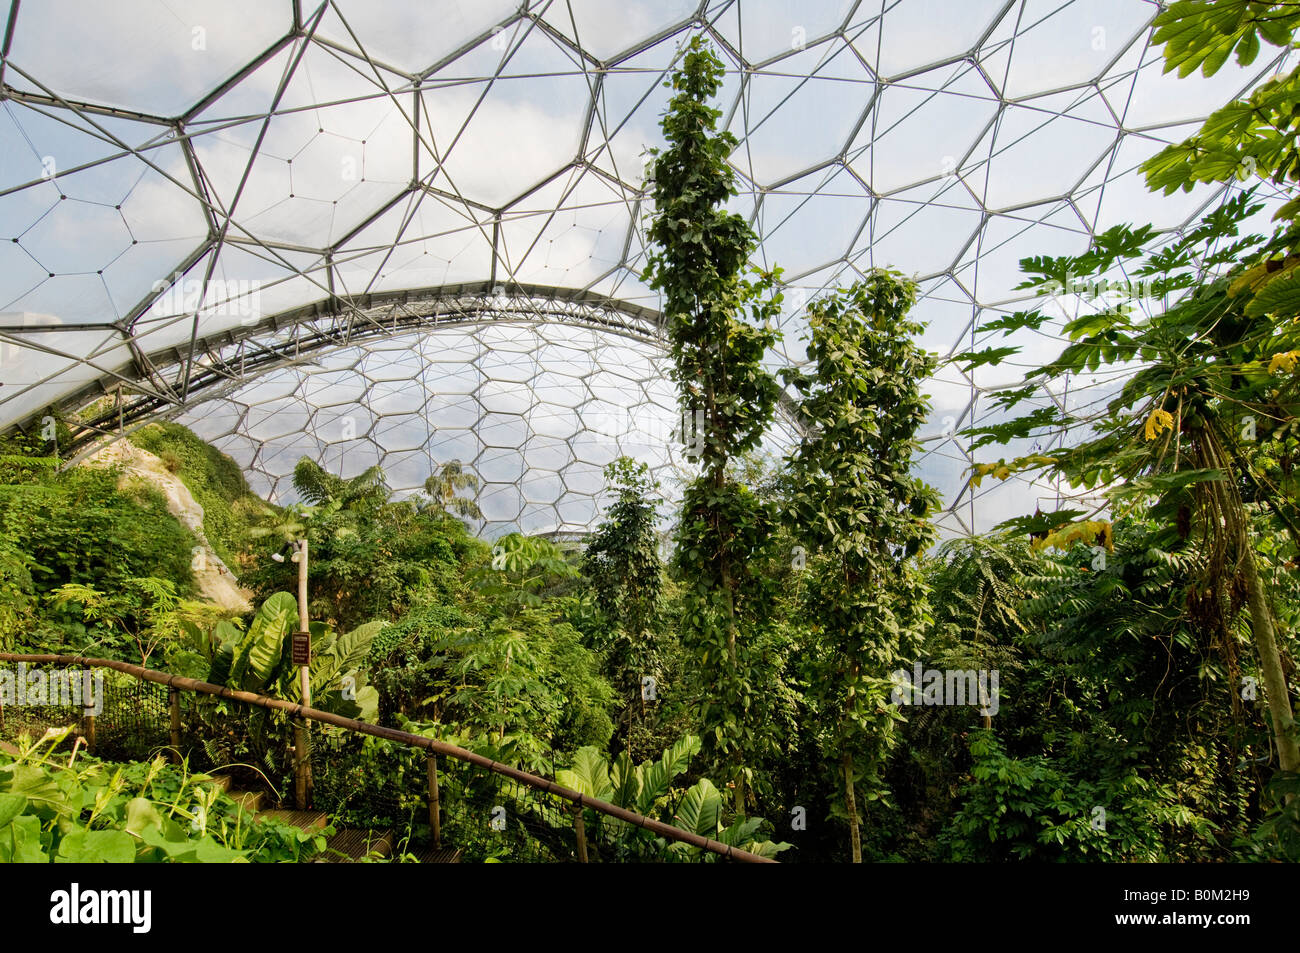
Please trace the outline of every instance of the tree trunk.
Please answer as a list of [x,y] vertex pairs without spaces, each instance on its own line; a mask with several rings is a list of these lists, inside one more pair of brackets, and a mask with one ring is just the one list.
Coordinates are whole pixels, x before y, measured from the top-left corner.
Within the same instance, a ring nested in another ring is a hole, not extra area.
[[843,755],[842,763],[845,787],[846,808],[849,820],[851,840],[852,863],[858,864],[862,862],[860,830],[855,797],[855,789],[853,777],[853,755],[847,751]]
[[[625,744],[627,754],[630,760],[632,757],[632,738],[633,722],[636,700],[636,693],[634,691],[627,709],[626,731]],[[642,705],[644,714],[644,698],[642,689]]]
[[1280,769],[1290,772],[1300,772],[1300,747],[1294,734],[1295,724],[1289,695],[1264,586],[1255,563],[1253,551],[1247,543],[1243,551],[1242,567],[1247,585],[1252,634],[1259,658],[1266,698],[1272,717],[1278,748]]
[[1269,599],[1257,567],[1250,537],[1250,523],[1238,490],[1237,473],[1249,469],[1248,461],[1239,462],[1227,452],[1216,428],[1206,427],[1205,461],[1209,466],[1222,470],[1227,479],[1209,485],[1212,493],[1216,494],[1228,532],[1237,550],[1240,569],[1246,585],[1252,632],[1278,747],[1279,767],[1288,772],[1300,772],[1300,749],[1295,734],[1295,722],[1288,688],[1276,639]]

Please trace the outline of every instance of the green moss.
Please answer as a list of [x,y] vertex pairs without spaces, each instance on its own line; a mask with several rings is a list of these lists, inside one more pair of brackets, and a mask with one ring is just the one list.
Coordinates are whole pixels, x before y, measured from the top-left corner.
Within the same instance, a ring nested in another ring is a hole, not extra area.
[[172,423],[150,424],[131,435],[131,442],[136,446],[158,456],[169,470],[178,476],[204,510],[204,530],[216,554],[228,565],[234,568],[257,509],[265,504],[251,492],[241,469],[235,461],[198,437],[185,427]]

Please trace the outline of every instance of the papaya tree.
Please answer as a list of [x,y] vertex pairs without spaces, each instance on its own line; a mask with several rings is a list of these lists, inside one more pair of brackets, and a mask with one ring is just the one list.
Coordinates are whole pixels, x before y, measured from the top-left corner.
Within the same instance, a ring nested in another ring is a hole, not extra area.
[[780,312],[779,271],[757,272],[748,264],[757,240],[746,219],[723,208],[737,190],[728,157],[738,144],[734,136],[716,127],[721,112],[708,104],[720,87],[724,64],[699,35],[686,48],[682,66],[669,81],[674,94],[661,124],[668,145],[652,161],[654,210],[648,232],[653,247],[644,279],[661,294],[682,418],[682,437],[701,472],[684,490],[674,564],[686,585],[681,642],[697,661],[701,698],[699,710],[707,750],[732,778],[736,808],[743,811],[745,786],[753,771],[746,764],[765,744],[765,656],[753,639],[767,623],[770,587],[762,569],[776,521],[775,510],[735,477],[728,461],[758,446],[774,415],[781,385],[763,366],[764,355],[779,340],[770,320]]
[[862,862],[856,781],[865,777],[872,799],[881,796],[883,767],[894,740],[894,714],[888,704],[892,673],[916,653],[925,616],[927,586],[916,562],[933,541],[934,530],[927,517],[937,500],[937,493],[910,472],[918,431],[930,407],[921,387],[936,365],[933,358],[913,341],[923,328],[906,317],[915,300],[915,285],[893,272],[877,269],[849,288],[809,304],[811,370],[784,374],[799,393],[805,435],[790,461],[789,532],[817,557],[808,564],[816,573],[806,597],[813,634],[808,653],[810,693],[826,719],[827,734],[841,775],[853,862]]
[[[1047,407],[1000,424],[973,430],[977,445],[1091,427],[1087,440],[1060,452],[982,466],[1001,478],[1017,470],[1048,470],[1085,489],[1101,486],[1118,514],[1146,508],[1167,527],[1170,548],[1179,540],[1204,548],[1200,577],[1188,596],[1196,612],[1231,645],[1228,627],[1244,602],[1283,771],[1300,771],[1300,752],[1273,597],[1257,553],[1259,521],[1267,516],[1290,536],[1292,560],[1300,549],[1300,511],[1269,473],[1271,462],[1296,451],[1300,394],[1295,371],[1300,354],[1300,257],[1297,253],[1300,165],[1295,133],[1300,109],[1300,71],[1295,70],[1218,111],[1190,138],[1163,150],[1145,164],[1148,187],[1168,193],[1210,181],[1229,185],[1257,174],[1271,179],[1290,198],[1274,215],[1280,222],[1272,236],[1241,235],[1241,224],[1263,208],[1250,191],[1237,193],[1162,248],[1155,228],[1118,226],[1099,236],[1083,255],[1024,259],[1025,287],[1057,298],[1079,276],[1124,273],[1151,292],[1147,318],[1129,302],[1083,309],[1063,327],[1070,343],[1055,360],[1027,375],[1027,386],[1001,392],[993,402],[1006,411],[1032,396],[1041,384],[1070,374],[1127,364],[1139,367],[1102,411],[1086,419]],[[1157,17],[1155,41],[1165,44],[1166,72],[1214,74],[1234,52],[1243,66],[1254,61],[1263,41],[1282,48],[1293,43],[1300,16],[1293,3],[1219,2],[1175,2]],[[1052,310],[1041,306],[984,325],[983,331],[1041,328]],[[1032,528],[1048,540],[1076,537],[1065,514],[1049,517]],[[972,366],[1004,360],[1018,348],[989,348],[961,356]]]

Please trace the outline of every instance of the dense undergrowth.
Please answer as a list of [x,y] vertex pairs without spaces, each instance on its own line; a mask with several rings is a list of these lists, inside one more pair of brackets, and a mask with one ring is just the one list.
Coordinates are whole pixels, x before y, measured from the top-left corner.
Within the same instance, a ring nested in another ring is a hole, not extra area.
[[308,832],[246,811],[208,777],[165,762],[162,758],[120,765],[99,761],[77,748],[55,754],[68,733],[67,729],[33,741],[13,755],[0,751],[0,863],[164,863],[299,862],[323,853],[331,828]]

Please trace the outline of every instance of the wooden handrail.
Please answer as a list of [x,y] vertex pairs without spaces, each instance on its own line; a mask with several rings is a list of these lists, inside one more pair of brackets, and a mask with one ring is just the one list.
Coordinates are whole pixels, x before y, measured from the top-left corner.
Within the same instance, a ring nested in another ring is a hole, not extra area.
[[294,717],[308,719],[364,734],[421,748],[478,766],[528,786],[657,834],[737,861],[753,863],[772,863],[776,861],[673,826],[566,788],[552,781],[448,743],[392,728],[376,725],[283,700],[154,670],[115,660],[48,654],[25,655],[0,652],[0,661],[60,665],[76,665],[112,669],[142,680],[177,689],[229,699],[261,707],[285,711]]

